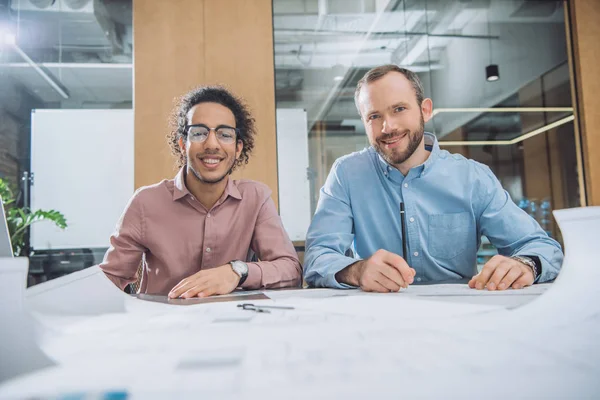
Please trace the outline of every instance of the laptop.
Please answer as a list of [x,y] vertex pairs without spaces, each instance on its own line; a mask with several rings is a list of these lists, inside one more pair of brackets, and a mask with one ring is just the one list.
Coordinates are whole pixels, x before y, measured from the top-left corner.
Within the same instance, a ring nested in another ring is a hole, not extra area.
[[12,247],[6,217],[2,199],[0,197],[0,257],[13,257]]

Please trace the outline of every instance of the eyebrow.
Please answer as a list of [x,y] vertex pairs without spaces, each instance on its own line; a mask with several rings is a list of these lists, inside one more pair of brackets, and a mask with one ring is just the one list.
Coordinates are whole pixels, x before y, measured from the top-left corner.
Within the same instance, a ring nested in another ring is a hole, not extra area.
[[[391,106],[387,108],[393,110],[393,109],[401,106],[404,107],[408,107],[409,105],[407,102],[401,101],[391,105]],[[379,111],[377,110],[371,110],[366,113],[366,115],[367,117],[371,115],[379,113]]]
[[409,105],[409,104],[403,101],[395,103],[393,105],[388,108],[393,109],[401,106],[404,107],[408,107]]
[[[209,126],[203,123],[198,123],[194,124],[189,124],[186,126],[191,127],[196,127],[201,126],[206,128],[210,128]],[[224,124],[221,124],[217,126],[213,129],[225,128],[229,128],[236,129],[235,127]]]

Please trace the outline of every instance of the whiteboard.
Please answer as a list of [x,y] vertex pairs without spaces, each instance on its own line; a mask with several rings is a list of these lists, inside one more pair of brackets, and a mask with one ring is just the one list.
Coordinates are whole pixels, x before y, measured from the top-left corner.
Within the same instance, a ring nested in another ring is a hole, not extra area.
[[304,109],[277,109],[277,141],[278,163],[279,199],[280,213],[284,227],[292,241],[304,241],[311,220],[310,199],[310,184],[308,178],[308,169],[309,165],[308,146],[307,115]]
[[31,228],[31,245],[34,250],[109,247],[109,238],[134,190],[134,149],[133,110],[46,110],[32,110],[31,143],[31,167],[34,181],[31,187],[31,209],[56,210],[62,212],[66,218],[69,227],[63,231],[50,222],[34,223]]

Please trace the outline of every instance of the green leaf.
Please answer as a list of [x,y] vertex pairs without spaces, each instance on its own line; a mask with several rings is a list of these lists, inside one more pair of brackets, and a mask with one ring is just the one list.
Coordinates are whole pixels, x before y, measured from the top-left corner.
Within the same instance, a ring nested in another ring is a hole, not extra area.
[[61,229],[67,228],[67,222],[65,216],[57,210],[36,210],[33,212],[27,208],[21,208],[14,205],[15,200],[14,196],[14,192],[10,187],[8,183],[0,178],[0,195],[5,206],[5,213],[13,247],[13,253],[20,256],[25,244],[25,233],[27,228],[34,223],[42,221],[48,221],[52,222]]

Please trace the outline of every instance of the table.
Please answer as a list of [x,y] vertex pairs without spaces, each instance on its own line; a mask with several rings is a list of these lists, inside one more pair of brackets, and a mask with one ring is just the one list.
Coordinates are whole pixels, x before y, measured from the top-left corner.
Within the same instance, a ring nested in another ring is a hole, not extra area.
[[[596,287],[600,277],[600,223],[600,207],[597,220],[576,210],[559,220],[568,252],[557,282],[518,291],[476,294],[462,286],[429,285],[415,286],[397,294],[379,294],[327,289],[268,291],[269,300],[251,300],[264,305],[286,305],[294,308],[260,313],[237,308],[238,301],[180,306],[143,301],[122,293],[97,270],[91,268],[27,290],[21,313],[19,304],[7,309],[5,301],[18,279],[0,277],[1,321],[14,321],[3,329],[21,334],[3,335],[2,344],[11,339],[19,349],[6,358],[7,348],[0,350],[0,360],[14,360],[27,349],[43,349],[42,358],[28,357],[43,366],[47,356],[52,365],[9,380],[0,385],[0,398],[94,394],[110,392],[125,394],[130,398],[165,398],[212,397],[224,399],[255,398],[375,398],[380,397],[485,398],[591,398],[600,396],[600,290]],[[25,335],[31,331],[19,327],[29,309],[37,339]]]

